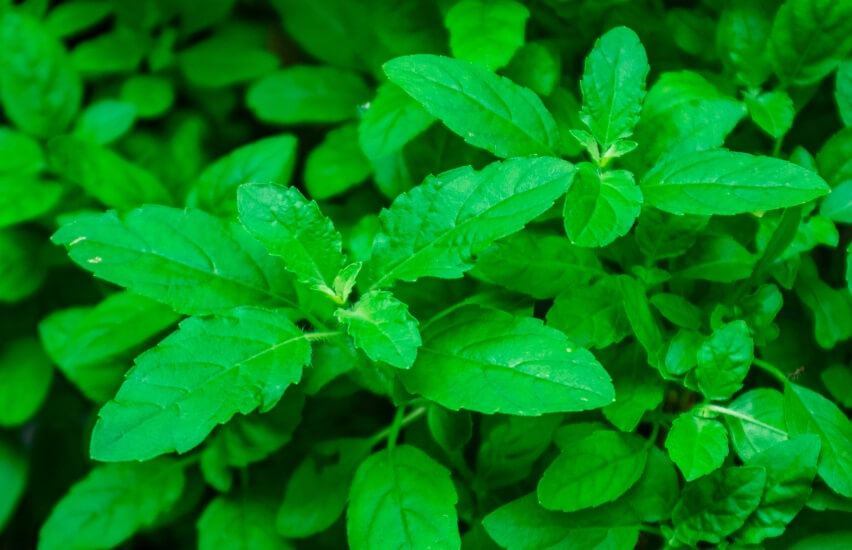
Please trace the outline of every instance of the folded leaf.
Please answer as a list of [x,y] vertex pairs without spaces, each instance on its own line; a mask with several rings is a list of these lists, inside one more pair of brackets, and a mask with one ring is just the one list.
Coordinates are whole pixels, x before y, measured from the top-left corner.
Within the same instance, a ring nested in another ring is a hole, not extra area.
[[547,209],[569,188],[574,172],[573,164],[551,157],[529,157],[493,163],[478,172],[469,167],[460,168],[427,178],[423,184],[398,197],[389,208],[381,213],[383,232],[375,241],[370,266],[374,275],[373,288],[390,285],[396,280],[414,281],[421,277],[458,278],[473,266],[472,257],[489,246],[496,240],[516,232]]
[[448,471],[422,451],[408,444],[374,453],[359,466],[350,490],[350,500],[347,516],[347,535],[350,547],[354,550],[376,550],[388,548],[433,548],[460,549],[460,540],[455,507],[457,495]]
[[422,395],[452,410],[466,409],[489,414],[496,412],[526,416],[535,416],[546,413],[587,410],[605,406],[615,399],[610,377],[590,353],[584,349],[577,349],[557,330],[544,326],[540,320],[526,317],[515,317],[505,312],[469,305],[430,323],[422,331],[423,344],[414,367],[399,375],[409,391]]
[[439,56],[423,54],[397,58],[385,63],[384,70],[389,79],[423,105],[428,112],[442,121],[447,127],[473,146],[483,148],[502,158],[534,154],[551,155],[559,145],[559,132],[552,116],[533,92],[489,71],[485,68],[470,62]]
[[54,243],[67,245],[72,260],[96,276],[168,305],[183,314],[210,314],[243,305],[293,305],[291,280],[284,270],[282,261],[271,256],[237,224],[230,225],[202,211],[191,209],[182,210],[156,205],[148,205],[121,215],[113,211],[100,214],[81,214],[62,226],[52,237]]
[[247,414],[259,408],[263,411],[271,409],[279,400],[288,386],[300,380],[303,366],[310,362],[310,345],[307,336],[288,320],[284,311],[238,308],[221,316],[210,318],[193,317],[182,322],[179,329],[155,347],[138,357],[114,399],[102,407],[92,435],[91,454],[94,459],[105,461],[143,460],[168,452],[185,452],[196,446],[219,424],[225,423],[237,413]]
[[715,150],[666,157],[644,176],[641,187],[647,203],[662,210],[676,214],[729,215],[788,207],[803,204],[828,193],[830,188],[817,174],[800,166],[778,159],[722,150]]

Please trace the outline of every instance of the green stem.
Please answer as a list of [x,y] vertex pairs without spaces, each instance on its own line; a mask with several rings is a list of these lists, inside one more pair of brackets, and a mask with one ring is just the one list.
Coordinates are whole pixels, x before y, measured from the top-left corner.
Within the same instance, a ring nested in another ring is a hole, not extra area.
[[753,417],[728,408],[710,404],[701,406],[703,409],[716,412],[720,414],[736,418],[762,427],[767,430],[782,436],[787,437],[788,435],[786,432],[775,427],[762,422]]
[[370,438],[371,446],[374,446],[384,439],[389,438],[393,429],[396,428],[396,433],[393,438],[395,440],[400,430],[412,423],[424,415],[427,408],[420,406],[407,415],[401,418],[397,427],[395,424],[398,417],[403,408],[398,409],[394,419],[394,423],[390,426],[379,431]]
[[753,363],[754,365],[768,373],[782,383],[783,386],[789,383],[788,377],[779,369],[770,363],[758,358],[754,358]]
[[405,407],[403,406],[397,408],[392,424],[391,424],[387,438],[388,442],[387,445],[388,451],[392,454],[395,448],[399,433],[402,427],[402,423],[405,417]]
[[783,136],[781,137],[776,139],[774,142],[773,148],[771,154],[772,157],[778,157],[781,151],[781,149],[783,141]]
[[661,529],[658,527],[646,525],[639,525],[639,530],[646,533],[655,535],[661,537],[663,537]]
[[330,338],[342,335],[342,331],[328,331],[326,332],[317,332],[307,333],[304,335],[305,339],[309,341],[316,340],[321,340]]
[[195,464],[200,461],[201,455],[200,453],[196,453],[191,455],[180,458],[177,464],[180,468],[185,468]]

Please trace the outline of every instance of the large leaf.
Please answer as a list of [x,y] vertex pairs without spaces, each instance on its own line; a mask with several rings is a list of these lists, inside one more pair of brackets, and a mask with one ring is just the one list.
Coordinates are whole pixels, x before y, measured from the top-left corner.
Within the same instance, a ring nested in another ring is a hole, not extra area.
[[383,68],[389,79],[423,105],[425,109],[471,145],[485,149],[502,158],[534,154],[552,155],[559,143],[559,132],[552,116],[533,92],[489,71],[485,68],[470,62],[432,55],[423,54],[397,58],[386,63]]
[[160,516],[171,510],[182,494],[184,485],[184,474],[180,464],[171,459],[161,458],[150,462],[100,465],[96,467],[83,479],[72,486],[70,490],[56,505],[39,532],[39,550],[83,550],[114,547],[129,539],[136,531],[152,525]]
[[350,547],[354,550],[376,550],[388,548],[412,548],[459,549],[460,543],[455,506],[457,496],[448,471],[422,451],[412,446],[405,445],[381,451],[371,456],[360,465],[350,490],[350,502],[347,514],[347,534]]
[[645,79],[649,70],[647,55],[636,33],[626,27],[615,27],[599,38],[585,62],[585,68],[581,82],[583,101],[580,117],[604,150],[620,138],[629,137],[638,121],[645,92]]
[[113,211],[100,214],[81,214],[62,226],[52,237],[54,243],[67,245],[72,260],[98,277],[171,306],[178,312],[188,314],[206,314],[224,311],[240,305],[292,305],[292,286],[280,260],[272,257],[238,225],[230,225],[201,211],[192,209],[182,210],[156,205],[148,205],[121,215]]
[[493,163],[478,172],[467,166],[427,178],[423,184],[398,197],[389,208],[381,213],[383,232],[375,241],[371,263],[374,279],[373,287],[387,286],[396,280],[413,281],[425,276],[457,278],[473,266],[472,256],[490,246],[495,240],[519,231],[527,223],[548,209],[569,187],[574,173],[573,164],[551,157],[529,157]]
[[544,326],[540,320],[526,317],[515,317],[505,312],[469,305],[429,324],[422,331],[423,345],[413,367],[400,375],[409,391],[422,395],[452,410],[466,409],[489,414],[496,412],[529,416],[536,416],[544,413],[585,410],[606,406],[615,399],[609,375],[586,349],[574,349],[565,336],[557,330]]
[[788,207],[803,204],[828,193],[829,187],[819,176],[812,171],[779,159],[723,150],[714,150],[666,157],[645,175],[641,185],[646,202],[662,210],[676,214],[729,215]]
[[94,459],[106,461],[143,460],[172,451],[183,453],[196,446],[219,424],[227,422],[236,413],[247,414],[259,408],[263,411],[271,409],[279,400],[288,386],[300,380],[303,366],[310,361],[309,337],[290,322],[283,311],[239,308],[221,316],[210,318],[190,318],[182,322],[179,329],[149,351],[138,357],[116,397],[102,408],[92,435],[91,454]]

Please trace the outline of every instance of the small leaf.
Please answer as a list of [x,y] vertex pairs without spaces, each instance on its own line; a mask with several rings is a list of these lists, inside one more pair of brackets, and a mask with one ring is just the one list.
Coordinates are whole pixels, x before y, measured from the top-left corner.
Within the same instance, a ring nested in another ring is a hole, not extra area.
[[524,43],[525,23],[531,12],[522,4],[511,0],[461,0],[453,5],[446,13],[444,22],[449,31],[450,39],[450,48],[455,58],[478,63],[492,71],[502,68],[509,63],[515,53]]
[[665,446],[672,459],[681,471],[687,481],[692,481],[709,473],[721,467],[728,452],[728,440],[727,431],[723,425],[716,420],[701,418],[689,413],[683,413],[672,423],[672,427],[665,441]]
[[699,388],[706,397],[714,400],[727,399],[740,389],[754,358],[754,344],[745,321],[735,321],[716,329],[697,352],[698,365],[694,372]]
[[745,94],[745,102],[748,107],[751,118],[757,125],[773,138],[778,139],[784,136],[792,126],[795,113],[793,101],[785,91],[774,91],[755,96]]
[[292,550],[291,546],[279,536],[275,529],[274,507],[270,501],[256,497],[228,497],[220,496],[209,503],[198,520],[198,550],[237,550],[248,548],[263,550]]

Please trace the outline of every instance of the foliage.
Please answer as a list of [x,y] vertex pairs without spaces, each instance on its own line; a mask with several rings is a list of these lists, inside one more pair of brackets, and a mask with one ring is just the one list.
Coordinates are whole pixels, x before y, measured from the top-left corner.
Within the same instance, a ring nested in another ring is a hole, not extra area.
[[852,3],[847,0],[730,0],[725,2],[510,0],[0,0],[0,541],[0,549],[200,548],[205,549],[546,549],[719,548],[723,550],[849,548],[852,505],[852,60]]

